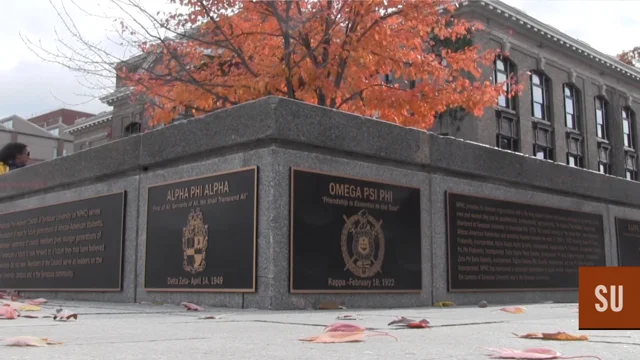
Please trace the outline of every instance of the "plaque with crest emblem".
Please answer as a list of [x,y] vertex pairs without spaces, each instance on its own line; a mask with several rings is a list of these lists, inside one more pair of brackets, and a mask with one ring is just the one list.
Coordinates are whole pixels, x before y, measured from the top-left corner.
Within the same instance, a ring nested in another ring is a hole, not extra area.
[[151,186],[148,190],[148,201],[145,270],[145,291],[210,292],[255,292],[256,284],[257,166]]
[[298,293],[420,292],[422,288],[420,198],[419,188],[314,171],[291,168],[291,235],[290,292]]

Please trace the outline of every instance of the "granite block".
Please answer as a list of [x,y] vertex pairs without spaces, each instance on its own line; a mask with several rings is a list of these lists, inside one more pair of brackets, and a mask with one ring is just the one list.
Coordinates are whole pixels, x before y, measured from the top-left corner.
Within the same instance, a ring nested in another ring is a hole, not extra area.
[[[279,149],[273,151],[273,169],[276,179],[282,179],[274,184],[274,201],[269,209],[272,214],[272,264],[273,283],[271,295],[271,309],[284,310],[288,309],[315,308],[320,302],[328,300],[335,301],[349,308],[374,308],[424,306],[431,304],[432,299],[431,292],[431,240],[429,235],[431,226],[429,195],[429,174],[357,161],[330,157],[308,152]],[[290,167],[321,171],[343,176],[357,177],[373,181],[395,183],[401,185],[418,187],[421,191],[421,196],[422,270],[422,292],[410,294],[293,294],[289,293],[289,279],[290,255],[289,251],[290,235]]]
[[88,185],[103,177],[112,178],[118,175],[138,168],[140,145],[140,136],[133,136],[115,141],[93,148],[78,152],[49,161],[39,163],[16,170],[0,176],[0,202],[22,195],[32,196],[30,194],[37,191],[41,191],[77,184]]
[[464,293],[458,292],[453,293],[448,291],[448,269],[446,207],[446,191],[470,195],[524,203],[599,214],[603,216],[603,228],[607,266],[613,265],[610,250],[611,246],[610,225],[608,218],[608,208],[605,204],[531,191],[467,180],[441,175],[432,175],[431,180],[431,213],[433,217],[430,237],[433,243],[432,261],[433,269],[433,301],[452,301],[459,305],[472,305],[484,300],[491,304],[532,303],[545,301],[564,302],[577,302],[577,290],[567,291],[540,291],[468,292]]
[[139,196],[138,192],[139,180],[136,176],[98,183],[88,186],[70,189],[7,203],[0,204],[0,212],[18,211],[40,206],[53,205],[59,203],[73,201],[122,191],[126,191],[125,200],[124,223],[125,225],[123,247],[122,291],[118,292],[32,292],[26,291],[20,292],[27,297],[39,297],[72,300],[104,301],[113,302],[135,302],[136,270],[136,254],[138,203]]
[[508,182],[516,186],[543,189],[566,194],[572,194],[596,201],[606,201],[611,203],[640,205],[640,198],[634,196],[638,188],[638,183],[597,173],[593,171],[570,167],[563,164],[539,159],[457,139],[438,136],[434,134],[429,134],[429,143],[430,165],[448,172],[456,172],[467,178],[483,178],[495,181]]
[[[184,301],[211,306],[240,308],[244,307],[245,296],[251,299],[255,305],[262,307],[268,305],[268,298],[261,298],[260,294],[264,292],[268,293],[270,273],[269,263],[262,256],[270,253],[269,229],[261,223],[269,217],[268,192],[264,198],[261,193],[265,185],[262,179],[263,165],[268,164],[269,154],[268,150],[257,150],[217,158],[213,157],[203,161],[179,166],[172,166],[166,169],[150,171],[141,176],[140,207],[140,215],[138,223],[139,232],[137,271],[137,301],[172,303],[179,303]],[[257,294],[251,294],[211,292],[148,292],[144,290],[145,254],[146,244],[147,210],[147,188],[151,186],[173,181],[178,181],[201,176],[212,175],[219,172],[249,167],[250,166],[258,166],[258,179],[259,183],[258,194],[258,235]],[[273,181],[267,176],[266,181]],[[266,188],[270,187],[267,182]]]

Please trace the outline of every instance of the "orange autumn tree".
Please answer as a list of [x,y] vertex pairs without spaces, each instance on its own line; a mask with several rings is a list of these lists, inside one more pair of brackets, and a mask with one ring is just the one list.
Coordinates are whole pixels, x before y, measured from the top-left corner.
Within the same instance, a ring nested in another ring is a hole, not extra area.
[[[246,1],[228,0],[171,0],[186,11],[173,13],[157,21],[174,34],[171,38],[159,38],[153,43],[142,43],[140,50],[154,59],[144,71],[120,71],[119,76],[125,84],[133,87],[135,95],[144,97],[152,124],[167,123],[180,116],[197,116],[222,108],[270,95],[282,96],[327,107],[379,118],[406,126],[428,129],[432,126],[435,116],[450,109],[461,108],[480,116],[485,108],[496,104],[498,96],[504,92],[502,84],[477,80],[485,66],[491,65],[497,51],[480,52],[479,47],[471,45],[456,49],[442,45],[469,37],[480,26],[452,16],[457,6],[452,1],[434,0],[369,0]],[[385,73],[409,81],[409,87],[385,82]]]
[[636,47],[632,49],[624,51],[617,55],[617,59],[626,64],[632,66],[636,66],[640,61],[640,47]]

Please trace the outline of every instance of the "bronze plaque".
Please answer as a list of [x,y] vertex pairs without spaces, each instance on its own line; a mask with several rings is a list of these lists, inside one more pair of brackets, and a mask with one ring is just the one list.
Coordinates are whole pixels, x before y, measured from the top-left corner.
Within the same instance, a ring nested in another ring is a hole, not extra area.
[[619,266],[640,266],[640,221],[629,220],[629,219],[616,218],[616,230],[617,240],[618,258]]
[[124,225],[125,192],[100,196],[24,210],[0,215],[0,289],[8,289],[30,291],[93,291],[98,292],[121,291]]
[[578,289],[578,268],[582,266],[605,266],[605,247],[602,215],[451,193],[446,193],[447,201],[448,233],[449,291],[571,290]]
[[256,284],[257,176],[257,167],[253,167],[152,186],[148,190],[148,201],[145,270],[145,291],[192,292],[255,292]]
[[376,292],[420,292],[422,288],[420,200],[420,189],[415,188],[300,169],[291,169],[291,235],[290,292],[295,293],[341,293]]

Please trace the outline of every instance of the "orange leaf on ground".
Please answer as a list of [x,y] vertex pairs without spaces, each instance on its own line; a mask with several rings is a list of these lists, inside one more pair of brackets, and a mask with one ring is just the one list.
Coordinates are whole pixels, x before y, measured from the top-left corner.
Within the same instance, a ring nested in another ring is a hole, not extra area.
[[423,319],[423,320],[416,322],[414,322],[407,324],[407,327],[412,328],[429,328],[428,321]]
[[50,345],[57,345],[62,344],[62,342],[54,341],[47,338],[42,338],[31,336],[20,336],[16,337],[5,339],[5,346],[27,346],[42,347]]
[[524,313],[528,310],[526,308],[522,307],[505,307],[500,309],[500,311],[501,311],[514,314],[519,314]]
[[184,302],[183,302],[179,305],[184,305],[188,312],[189,311],[202,311],[205,310],[201,307],[192,303]]
[[340,331],[336,332],[325,332],[319,335],[306,338],[300,339],[300,341],[304,341],[316,343],[335,343],[356,342],[360,342],[364,341],[365,332],[343,332]]
[[590,339],[585,335],[574,335],[564,332],[557,332],[555,333],[528,333],[523,335],[519,335],[514,333],[512,333],[520,338],[533,339],[549,340],[570,341],[587,341]]

